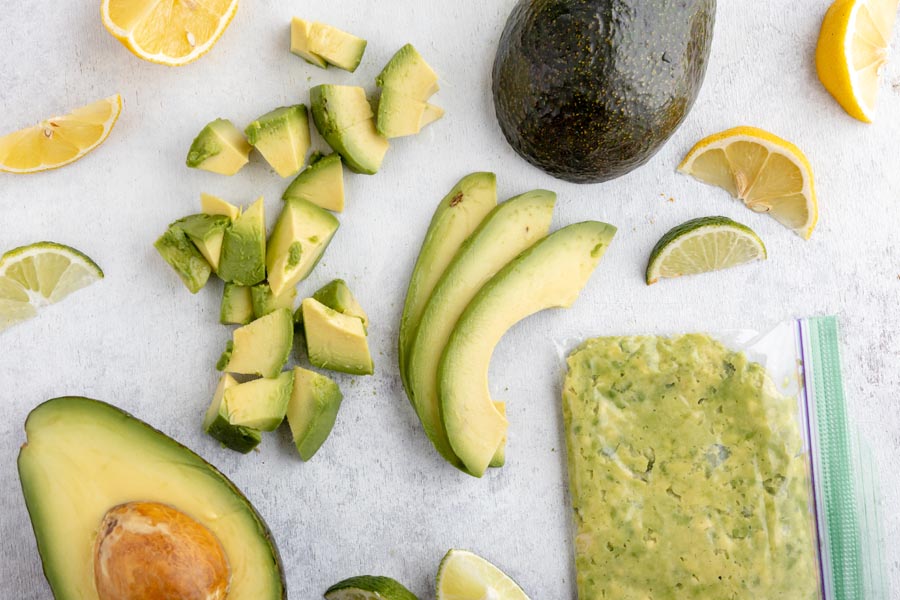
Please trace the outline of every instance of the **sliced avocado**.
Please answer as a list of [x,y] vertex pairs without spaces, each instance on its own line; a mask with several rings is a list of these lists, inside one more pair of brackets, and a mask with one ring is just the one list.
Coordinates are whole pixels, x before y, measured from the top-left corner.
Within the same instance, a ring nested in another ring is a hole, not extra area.
[[222,215],[210,215],[203,213],[186,217],[173,223],[185,232],[215,272],[218,268],[225,231],[231,223],[231,219]]
[[151,501],[166,504],[190,516],[215,535],[232,567],[228,597],[261,600],[283,600],[287,598],[280,560],[269,530],[259,514],[231,481],[193,452],[143,422],[110,405],[85,398],[68,397],[50,400],[33,409],[25,423],[27,441],[18,454],[18,472],[45,574],[55,599],[97,599],[93,570],[93,551],[98,529],[109,509],[128,501]]
[[274,296],[268,283],[264,282],[250,288],[252,307],[254,318],[259,318],[279,309],[287,309],[293,311],[294,301],[298,292],[295,287],[286,288],[280,296]]
[[395,88],[386,88],[381,93],[378,108],[376,127],[379,134],[389,139],[418,134],[421,128],[427,103],[422,100],[410,97]]
[[274,295],[279,296],[287,289],[294,286],[309,275],[320,259],[338,228],[339,222],[331,213],[303,199],[291,199],[286,201],[268,243],[266,258],[266,265],[268,272],[268,281]]
[[356,317],[362,321],[364,327],[367,331],[369,322],[367,315],[343,279],[335,279],[321,288],[313,294],[313,298],[317,300],[326,306],[343,314]]
[[175,271],[179,276],[184,284],[192,293],[196,293],[206,285],[212,270],[210,265],[183,230],[177,226],[170,226],[164,234],[153,244],[162,257]]
[[323,208],[336,212],[342,212],[344,208],[344,186],[342,160],[339,154],[333,153],[326,156],[316,153],[311,157],[309,166],[298,175],[285,191],[282,200],[297,199],[302,199],[313,203]]
[[337,384],[326,376],[297,367],[294,370],[294,386],[287,410],[287,418],[292,434],[293,440],[302,459],[306,461],[311,459],[328,437],[334,425],[342,400],[342,394]]
[[315,366],[341,372],[360,375],[368,375],[374,373],[374,365],[370,354],[365,330],[359,318],[342,314],[329,308],[313,298],[305,298],[301,304],[303,324],[310,363]]
[[217,369],[224,372],[263,376],[267,378],[274,378],[278,376],[288,359],[293,343],[293,322],[291,312],[286,309],[280,309],[233,331],[233,340],[229,341],[224,352],[218,362]]
[[187,166],[191,168],[197,168],[225,175],[235,175],[249,160],[249,155],[251,148],[241,132],[229,120],[220,118],[211,122],[204,127],[193,141],[186,159]]
[[253,309],[251,288],[231,283],[225,283],[221,305],[220,314],[220,322],[223,324],[239,324],[244,325],[250,323],[254,318],[254,309]]
[[292,371],[286,371],[273,378],[263,378],[236,385],[224,390],[224,401],[229,423],[262,431],[274,431],[284,419],[292,391],[294,375]]
[[318,22],[314,22],[309,25],[307,39],[309,52],[324,59],[329,64],[350,72],[354,72],[362,60],[367,44],[365,40],[329,25]]
[[302,58],[309,63],[324,69],[327,68],[327,63],[323,58],[310,51],[309,44],[310,27],[311,23],[301,19],[294,17],[291,22],[291,45],[290,49],[292,53]]
[[226,373],[221,376],[212,401],[206,413],[203,424],[204,431],[219,442],[225,447],[246,454],[256,447],[261,441],[261,436],[259,430],[247,427],[234,425],[229,422],[224,400],[225,391],[240,384],[230,375]]
[[420,129],[421,129],[443,117],[445,113],[444,109],[438,106],[428,103],[426,103],[425,109],[422,115],[422,119],[420,123]]
[[310,89],[311,109],[317,129],[329,145],[342,156],[349,169],[359,173],[370,174],[377,172],[389,147],[388,141],[376,131],[373,112],[362,87],[323,84]]
[[556,196],[552,191],[536,190],[518,196],[500,204],[493,209],[461,247],[443,273],[422,313],[419,326],[409,352],[407,368],[410,396],[425,431],[439,453],[455,466],[463,467],[453,452],[441,421],[438,388],[438,368],[443,351],[458,320],[482,286],[519,254],[547,235],[551,225]]
[[252,286],[262,281],[266,276],[265,258],[266,254],[266,233],[263,197],[259,197],[226,231],[223,240],[222,251],[217,275],[225,281],[247,286]]
[[226,216],[232,221],[236,220],[242,212],[240,208],[218,197],[205,193],[201,193],[201,209],[203,213],[210,215],[222,215]]
[[438,90],[438,76],[411,44],[407,44],[398,50],[376,78],[376,85],[384,89],[396,89],[408,97],[425,101]]
[[[506,456],[507,434],[504,434],[501,440],[500,445],[494,455],[489,464],[489,468],[499,468],[505,466]],[[507,417],[505,402],[495,400],[494,405],[498,412],[503,418]]]
[[306,105],[300,104],[292,106],[278,108],[263,115],[248,125],[245,131],[249,143],[260,152],[272,168],[282,177],[294,176],[304,165],[310,144],[310,134]]
[[426,234],[410,279],[401,319],[398,343],[399,349],[399,362],[401,378],[408,393],[410,389],[407,378],[408,355],[418,327],[422,312],[436,284],[464,241],[479,225],[487,214],[497,205],[496,178],[493,173],[480,172],[468,175],[460,180],[438,204]]
[[508,428],[506,418],[498,412],[489,394],[487,377],[491,358],[495,346],[510,327],[527,316],[546,308],[570,306],[576,299],[605,252],[615,232],[614,226],[597,222],[583,222],[560,229],[537,243],[511,262],[486,283],[469,304],[454,328],[443,354],[438,373],[441,415],[452,448],[472,476],[481,477],[495,455]]

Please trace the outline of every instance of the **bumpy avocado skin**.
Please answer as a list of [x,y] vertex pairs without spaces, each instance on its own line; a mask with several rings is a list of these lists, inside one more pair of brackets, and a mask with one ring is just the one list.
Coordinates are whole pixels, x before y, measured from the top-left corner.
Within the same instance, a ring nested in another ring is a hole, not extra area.
[[716,0],[521,0],[511,12],[501,38],[493,69],[493,96],[499,124],[510,145],[526,160],[557,178],[578,183],[595,183],[617,178],[646,163],[673,134],[693,105],[701,87],[707,66],[715,21]]

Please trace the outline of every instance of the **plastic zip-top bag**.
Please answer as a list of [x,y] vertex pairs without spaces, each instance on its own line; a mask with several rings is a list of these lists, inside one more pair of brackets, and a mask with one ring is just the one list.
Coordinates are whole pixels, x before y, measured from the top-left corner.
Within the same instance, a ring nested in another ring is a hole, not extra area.
[[724,599],[755,598],[874,600],[888,597],[879,542],[871,473],[847,417],[842,384],[836,320],[826,317],[786,322],[762,336],[750,333],[604,337],[583,341],[569,352],[562,396],[574,521],[574,545],[579,599]]

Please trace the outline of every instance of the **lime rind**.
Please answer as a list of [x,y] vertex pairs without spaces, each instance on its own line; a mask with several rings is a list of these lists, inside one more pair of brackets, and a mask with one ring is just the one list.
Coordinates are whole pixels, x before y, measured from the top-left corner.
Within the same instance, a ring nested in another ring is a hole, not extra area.
[[516,582],[496,566],[485,559],[469,551],[455,549],[451,549],[441,561],[437,576],[437,600],[470,600],[474,598],[489,598],[493,600],[529,600],[528,596]]
[[418,598],[404,586],[390,577],[365,575],[346,579],[331,586],[324,594],[325,600],[418,600]]

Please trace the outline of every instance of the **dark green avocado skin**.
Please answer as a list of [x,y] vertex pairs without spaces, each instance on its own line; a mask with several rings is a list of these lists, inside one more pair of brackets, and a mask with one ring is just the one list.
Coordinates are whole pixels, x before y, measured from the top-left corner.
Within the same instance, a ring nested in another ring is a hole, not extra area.
[[693,105],[701,87],[708,62],[716,11],[716,0],[520,0],[508,18],[493,66],[493,95],[498,121],[509,143],[523,158],[557,178],[579,183],[603,182],[623,175],[647,162],[673,134]]

